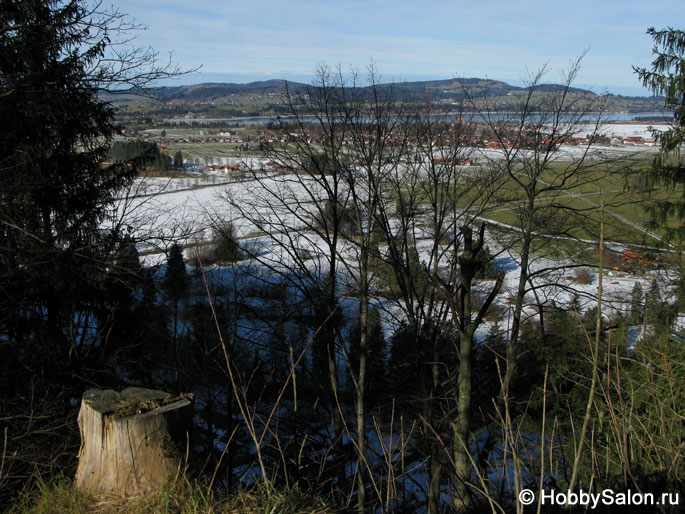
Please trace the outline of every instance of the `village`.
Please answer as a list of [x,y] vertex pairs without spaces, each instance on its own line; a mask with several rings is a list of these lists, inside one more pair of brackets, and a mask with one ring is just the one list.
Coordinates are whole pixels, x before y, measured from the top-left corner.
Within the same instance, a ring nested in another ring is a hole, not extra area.
[[[183,171],[190,173],[228,173],[237,172],[249,166],[264,170],[292,170],[291,164],[270,159],[254,159],[273,154],[272,149],[298,143],[313,145],[320,144],[321,138],[315,133],[308,133],[306,137],[297,132],[265,130],[263,126],[239,127],[229,130],[206,128],[202,130],[176,127],[144,129],[142,136],[155,142],[163,152],[173,155],[179,150],[184,154]],[[629,123],[610,123],[592,137],[579,134],[564,138],[560,146],[569,148],[600,147],[619,152],[654,152],[656,143],[652,133],[652,125]],[[468,126],[471,135],[461,143],[473,149],[488,149],[498,151],[504,149],[526,149],[538,144],[537,138],[542,137],[542,144],[550,143],[550,139],[541,134],[536,135],[534,126],[530,126],[530,134],[526,138],[521,136],[495,140],[483,123],[459,121],[463,126]],[[469,156],[454,163],[443,162],[444,164],[477,165],[481,162],[474,151]],[[401,137],[387,136],[388,145],[402,145]],[[424,140],[412,142],[425,147],[436,143],[431,141]],[[352,139],[348,137],[341,141],[341,145],[353,145]],[[516,127],[512,127],[512,134],[516,134]],[[665,125],[656,125],[657,130]],[[451,129],[455,128],[455,123],[451,123]]]

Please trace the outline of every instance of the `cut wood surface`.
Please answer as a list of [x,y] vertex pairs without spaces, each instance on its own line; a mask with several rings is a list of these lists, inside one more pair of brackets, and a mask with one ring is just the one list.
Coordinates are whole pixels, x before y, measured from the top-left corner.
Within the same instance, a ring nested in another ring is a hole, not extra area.
[[78,419],[81,436],[81,445],[75,483],[81,491],[113,497],[126,497],[143,495],[158,490],[168,478],[184,470],[186,451],[192,419],[192,395],[174,395],[162,391],[132,387],[119,392],[112,390],[89,390],[84,393]]

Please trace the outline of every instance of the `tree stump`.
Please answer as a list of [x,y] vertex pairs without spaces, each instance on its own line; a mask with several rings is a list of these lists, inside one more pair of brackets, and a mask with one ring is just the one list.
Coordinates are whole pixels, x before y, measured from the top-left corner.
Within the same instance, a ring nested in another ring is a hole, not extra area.
[[78,466],[76,474],[76,486],[83,492],[117,498],[144,495],[159,489],[169,477],[183,469],[192,419],[193,395],[176,396],[162,391],[132,387],[119,392],[112,390],[89,390],[84,393],[78,418],[81,437]]

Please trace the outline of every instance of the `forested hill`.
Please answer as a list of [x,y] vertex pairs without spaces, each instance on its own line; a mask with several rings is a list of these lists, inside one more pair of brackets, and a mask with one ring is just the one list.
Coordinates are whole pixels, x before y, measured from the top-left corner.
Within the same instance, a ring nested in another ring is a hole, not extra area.
[[[234,95],[281,95],[287,86],[290,92],[298,92],[312,86],[302,83],[275,79],[273,80],[252,82],[247,84],[227,83],[208,83],[170,87],[164,87],[156,90],[154,95],[159,101],[168,102],[198,103],[213,102],[220,102]],[[398,93],[419,94],[430,93],[441,99],[448,98],[458,98],[463,96],[464,87],[468,88],[469,93],[478,97],[487,94],[498,96],[503,96],[515,91],[521,91],[525,88],[513,86],[501,81],[476,78],[454,79],[390,83],[384,84],[383,88],[394,88]],[[546,84],[538,88],[543,91],[552,91],[560,86],[552,84]],[[578,88],[572,88],[572,92],[587,92]]]
[[[163,102],[192,104],[197,103],[220,103],[228,101],[235,96],[251,95],[267,97],[271,95],[282,96],[286,86],[286,80],[273,80],[252,82],[247,84],[227,83],[208,83],[170,87],[163,87],[155,90],[154,97]],[[288,82],[288,87],[295,91],[305,87],[304,83]]]
[[[249,105],[251,111],[266,111],[275,104],[282,103],[286,86],[291,94],[296,94],[312,86],[302,83],[275,79],[244,84],[232,83],[208,83],[157,88],[151,93],[155,104],[169,106],[202,105],[228,106]],[[518,95],[526,88],[514,86],[502,81],[478,78],[453,79],[390,83],[384,84],[380,89],[393,88],[396,96],[399,100],[423,99],[427,94],[446,104],[459,101],[464,95],[465,88],[473,98],[487,97],[509,103],[516,104]],[[645,112],[657,111],[663,107],[663,99],[659,97],[632,97],[609,94],[610,109],[618,111]],[[552,92],[562,86],[554,84],[540,84],[536,90],[543,92]],[[120,103],[121,98],[113,101],[123,107],[134,107],[139,104],[134,98]],[[596,93],[579,88],[571,88],[571,92],[594,95]]]

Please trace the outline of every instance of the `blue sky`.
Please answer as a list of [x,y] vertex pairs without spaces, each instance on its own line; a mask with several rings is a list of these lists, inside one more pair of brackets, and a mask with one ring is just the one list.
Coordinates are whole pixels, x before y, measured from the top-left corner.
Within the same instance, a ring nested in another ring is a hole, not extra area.
[[528,70],[535,70],[547,62],[550,69],[545,81],[554,82],[571,60],[587,50],[576,85],[619,94],[645,94],[630,65],[648,66],[652,59],[652,40],[644,33],[649,26],[685,28],[685,0],[636,1],[632,0],[506,0],[448,0],[368,0],[364,1],[274,0],[195,0],[119,0],[115,6],[148,27],[135,42],[141,46],[153,46],[162,56],[173,51],[174,60],[186,68],[202,65],[202,74],[183,77],[177,84],[214,81],[243,82],[273,78],[308,81],[319,63],[364,69],[373,59],[384,81],[401,80],[445,79],[455,77],[488,77],[519,85]]

